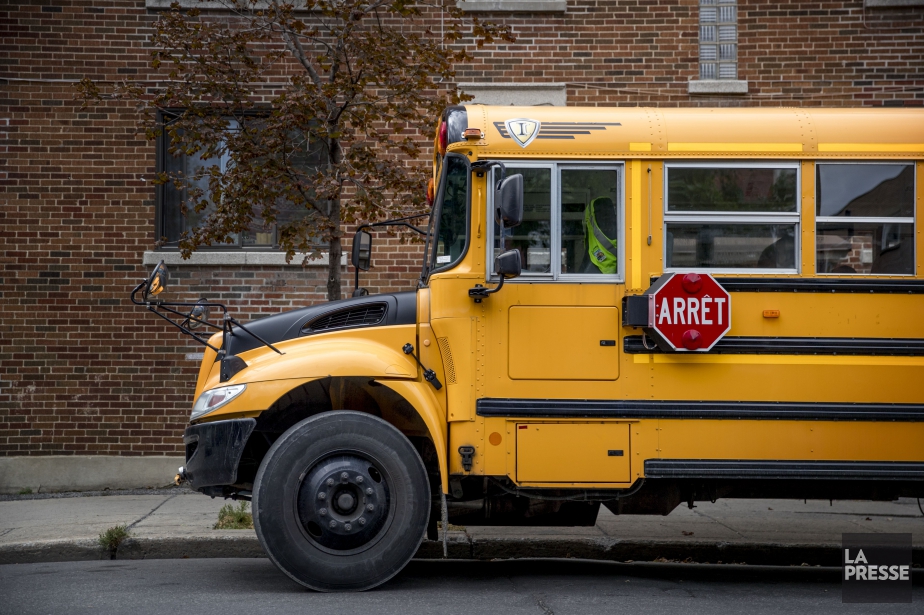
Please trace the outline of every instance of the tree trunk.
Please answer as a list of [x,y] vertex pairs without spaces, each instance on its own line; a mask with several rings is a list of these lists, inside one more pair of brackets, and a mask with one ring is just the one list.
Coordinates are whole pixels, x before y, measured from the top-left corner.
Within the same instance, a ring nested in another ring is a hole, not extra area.
[[335,224],[335,228],[331,235],[329,250],[329,264],[327,288],[329,301],[338,300],[342,298],[341,284],[341,263],[342,248],[340,219],[340,204],[339,199],[331,202],[331,221]]
[[[333,227],[329,247],[329,263],[327,289],[329,302],[342,299],[341,274],[342,239],[341,234],[341,202],[342,184],[340,184],[337,197],[328,202],[328,216]],[[340,163],[341,153],[339,140],[331,139],[328,145],[329,169]]]

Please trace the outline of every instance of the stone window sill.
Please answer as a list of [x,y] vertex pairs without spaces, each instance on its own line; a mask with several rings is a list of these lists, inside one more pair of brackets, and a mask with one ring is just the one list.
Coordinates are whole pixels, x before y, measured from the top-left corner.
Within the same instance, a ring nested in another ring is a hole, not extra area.
[[743,80],[694,80],[688,82],[688,93],[692,95],[743,95],[748,93],[748,82]]
[[545,12],[566,12],[567,6],[567,0],[461,0],[458,5],[460,9],[466,12],[528,12],[532,13]]
[[[191,9],[227,11],[231,11],[235,0],[145,0],[145,8],[151,10],[169,10],[173,2],[176,1],[182,9]],[[263,9],[268,8],[269,2],[258,2],[253,6],[257,9]],[[304,8],[295,6],[295,12],[309,12]],[[291,0],[291,4],[297,4],[296,0]]]
[[567,101],[567,89],[565,83],[498,83],[459,83],[458,88],[462,91],[475,97],[469,104],[530,106],[539,105],[565,106]]
[[894,8],[907,7],[924,6],[924,0],[864,0],[864,8]]
[[[162,260],[169,266],[278,266],[301,267],[304,258],[304,254],[296,254],[288,264],[285,259],[285,252],[259,252],[238,250],[240,251],[202,251],[193,253],[189,259],[183,259],[181,253],[177,251],[144,251],[142,265],[155,265]],[[328,253],[322,253],[321,258],[309,261],[307,267],[327,267],[329,260]],[[347,265],[346,253],[341,256],[341,265]]]

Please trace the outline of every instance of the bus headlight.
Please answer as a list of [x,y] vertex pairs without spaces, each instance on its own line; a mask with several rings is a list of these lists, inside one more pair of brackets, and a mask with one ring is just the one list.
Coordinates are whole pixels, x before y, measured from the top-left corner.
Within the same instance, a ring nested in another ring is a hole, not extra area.
[[212,389],[202,393],[195,403],[190,418],[190,422],[223,406],[241,394],[246,388],[246,384],[241,384]]

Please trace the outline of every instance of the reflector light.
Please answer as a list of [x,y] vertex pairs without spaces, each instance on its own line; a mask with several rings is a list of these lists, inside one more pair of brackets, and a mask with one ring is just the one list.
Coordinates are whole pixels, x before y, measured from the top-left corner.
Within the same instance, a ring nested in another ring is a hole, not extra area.
[[702,287],[702,277],[696,273],[687,273],[682,280],[682,288],[687,292],[691,294],[697,293]]
[[482,131],[478,128],[467,128],[463,133],[464,138],[469,139],[482,139],[483,135]]
[[441,155],[445,155],[448,142],[448,125],[445,123],[441,123],[439,129],[438,148]]
[[702,337],[699,331],[695,329],[689,329],[682,334],[682,345],[688,350],[696,350],[700,348],[702,344]]
[[428,205],[432,206],[435,198],[435,184],[433,178],[430,178],[427,185],[426,198]]

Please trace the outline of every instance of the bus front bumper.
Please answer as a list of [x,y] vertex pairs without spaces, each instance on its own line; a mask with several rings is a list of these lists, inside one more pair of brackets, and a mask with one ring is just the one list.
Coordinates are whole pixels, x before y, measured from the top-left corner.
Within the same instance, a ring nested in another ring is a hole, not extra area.
[[192,488],[201,491],[207,487],[232,485],[237,481],[238,469],[242,454],[249,438],[256,424],[256,420],[251,418],[203,423],[187,427],[184,434],[184,442],[186,453],[186,465],[182,473]]

